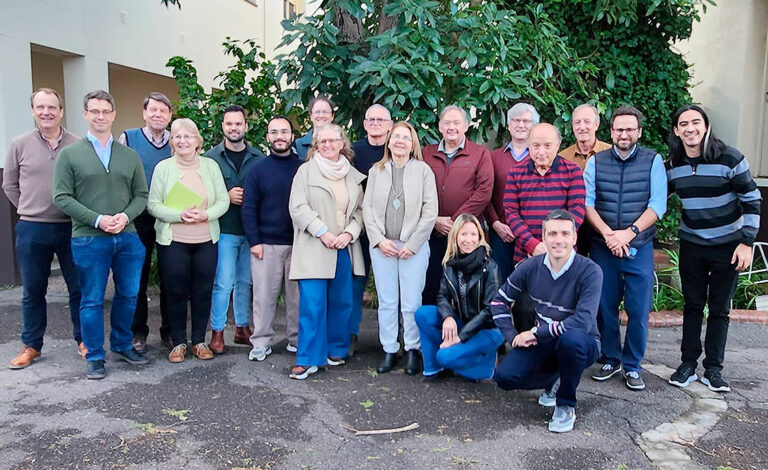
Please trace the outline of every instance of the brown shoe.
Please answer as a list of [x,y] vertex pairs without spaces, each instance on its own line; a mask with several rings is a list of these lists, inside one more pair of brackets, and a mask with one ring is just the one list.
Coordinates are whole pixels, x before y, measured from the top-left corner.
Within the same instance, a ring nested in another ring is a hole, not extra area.
[[202,360],[209,360],[214,357],[213,353],[209,347],[206,343],[198,343],[192,347],[192,353],[197,359]]
[[223,335],[223,331],[218,331],[212,330],[211,337],[210,345],[210,349],[213,353],[217,354],[221,354],[225,352],[225,347]]
[[173,348],[168,357],[169,361],[172,363],[179,363],[184,362],[187,350],[187,345],[182,343]]
[[82,359],[85,360],[88,352],[88,349],[85,347],[84,342],[80,342],[78,345],[78,351]]
[[244,327],[236,327],[234,338],[234,342],[237,344],[250,344],[250,339],[252,332],[249,325]]
[[9,369],[22,369],[27,367],[34,361],[38,359],[41,355],[41,351],[36,350],[29,346],[25,345],[20,352],[9,364]]

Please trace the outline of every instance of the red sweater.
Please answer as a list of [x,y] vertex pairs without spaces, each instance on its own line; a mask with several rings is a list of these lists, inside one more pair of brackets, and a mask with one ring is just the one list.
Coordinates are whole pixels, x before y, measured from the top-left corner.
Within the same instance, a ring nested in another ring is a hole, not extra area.
[[481,218],[490,199],[493,185],[493,168],[489,151],[485,148],[466,139],[465,146],[453,158],[449,166],[444,153],[438,151],[438,144],[428,146],[423,149],[423,157],[434,173],[438,195],[439,211],[437,216],[449,216],[455,220],[457,216],[463,213],[469,213]]
[[535,170],[533,160],[512,167],[506,181],[503,204],[507,222],[516,237],[514,248],[514,262],[516,263],[526,258],[542,240],[542,221],[549,212],[556,209],[565,209],[572,213],[578,226],[583,222],[585,214],[585,187],[581,169],[575,164],[557,155],[546,175],[541,175]]

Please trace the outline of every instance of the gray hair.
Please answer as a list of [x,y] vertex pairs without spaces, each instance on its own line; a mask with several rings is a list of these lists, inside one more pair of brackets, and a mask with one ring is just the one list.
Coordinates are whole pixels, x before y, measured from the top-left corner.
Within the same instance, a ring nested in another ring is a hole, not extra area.
[[593,112],[595,116],[596,121],[599,125],[600,121],[600,117],[598,109],[593,105],[588,103],[587,103],[577,106],[572,112],[572,117],[578,110],[585,109],[591,109]]
[[532,105],[525,103],[519,102],[521,103],[517,103],[508,110],[507,115],[507,123],[509,123],[514,117],[519,116],[527,112],[530,112],[532,116],[532,121],[534,125],[540,123],[540,116],[536,109]]
[[388,119],[391,119],[391,112],[384,106],[380,104],[377,103],[372,105],[366,110],[365,115],[365,119],[368,119],[369,112],[372,110],[379,109],[385,111],[387,115]]
[[457,111],[461,112],[466,122],[468,125],[471,121],[470,117],[467,111],[455,104],[452,104],[447,106],[441,111],[439,115],[439,119],[442,120],[443,116],[448,112],[453,111]]

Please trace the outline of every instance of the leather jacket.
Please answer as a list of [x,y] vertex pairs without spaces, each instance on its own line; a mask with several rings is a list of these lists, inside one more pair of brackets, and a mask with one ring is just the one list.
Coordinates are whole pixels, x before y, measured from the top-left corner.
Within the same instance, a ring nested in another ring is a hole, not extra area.
[[467,286],[465,299],[461,299],[458,272],[450,266],[445,265],[437,298],[437,305],[438,311],[443,320],[450,316],[455,319],[459,327],[459,337],[463,343],[474,336],[479,330],[496,328],[492,318],[490,303],[498,291],[499,278],[497,265],[490,257],[486,257],[481,268],[472,274],[468,280],[463,279]]

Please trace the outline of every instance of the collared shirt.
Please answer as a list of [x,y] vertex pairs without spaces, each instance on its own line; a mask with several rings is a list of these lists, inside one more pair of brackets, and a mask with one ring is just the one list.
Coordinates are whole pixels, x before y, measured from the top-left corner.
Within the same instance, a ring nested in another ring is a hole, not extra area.
[[[651,169],[650,182],[650,195],[648,207],[652,209],[660,220],[666,211],[667,207],[667,174],[660,154],[657,154],[654,158]],[[596,196],[595,167],[595,160],[591,158],[587,161],[584,173],[584,179],[586,194],[586,198],[585,202],[587,207],[595,207]],[[637,150],[636,144],[625,157],[621,157],[616,148],[612,146],[612,152],[621,159],[625,160],[634,154]]]
[[553,280],[556,280],[564,274],[566,273],[573,263],[576,255],[576,251],[571,249],[571,253],[568,260],[566,262],[558,272],[554,271],[551,264],[549,253],[546,253],[544,257],[543,264],[547,267],[550,272],[552,276]]
[[445,139],[441,139],[441,140],[438,146],[438,151],[443,153],[446,157],[446,164],[450,164],[452,158],[461,150],[465,147],[466,142],[466,138],[465,136],[461,143],[454,151],[450,153],[446,152],[445,147]]
[[513,158],[516,162],[518,162],[522,161],[525,157],[529,155],[529,150],[527,147],[524,151],[520,153],[520,155],[515,154],[512,144],[512,142],[510,142],[505,148],[504,152],[509,152],[509,153]]
[[[170,133],[168,130],[164,130],[160,142],[156,142],[154,139],[154,136],[147,125],[141,129],[148,140],[150,142],[155,146],[159,148],[165,146],[168,141],[170,137]],[[118,139],[118,143],[123,145],[127,145],[127,140],[125,132],[122,132]]]
[[583,171],[588,160],[597,153],[612,148],[611,144],[598,140],[597,139],[594,146],[590,151],[585,154],[580,152],[577,142],[571,146],[557,153],[564,158],[578,165]]
[[105,169],[108,171],[111,158],[113,139],[111,135],[107,143],[106,147],[102,146],[99,140],[88,131],[86,137],[93,146],[94,150]]
[[58,138],[57,138],[55,146],[52,146],[42,133],[39,128],[36,128],[41,138],[45,143],[51,151],[58,149],[64,136],[64,128],[61,126],[59,126],[60,132]]

